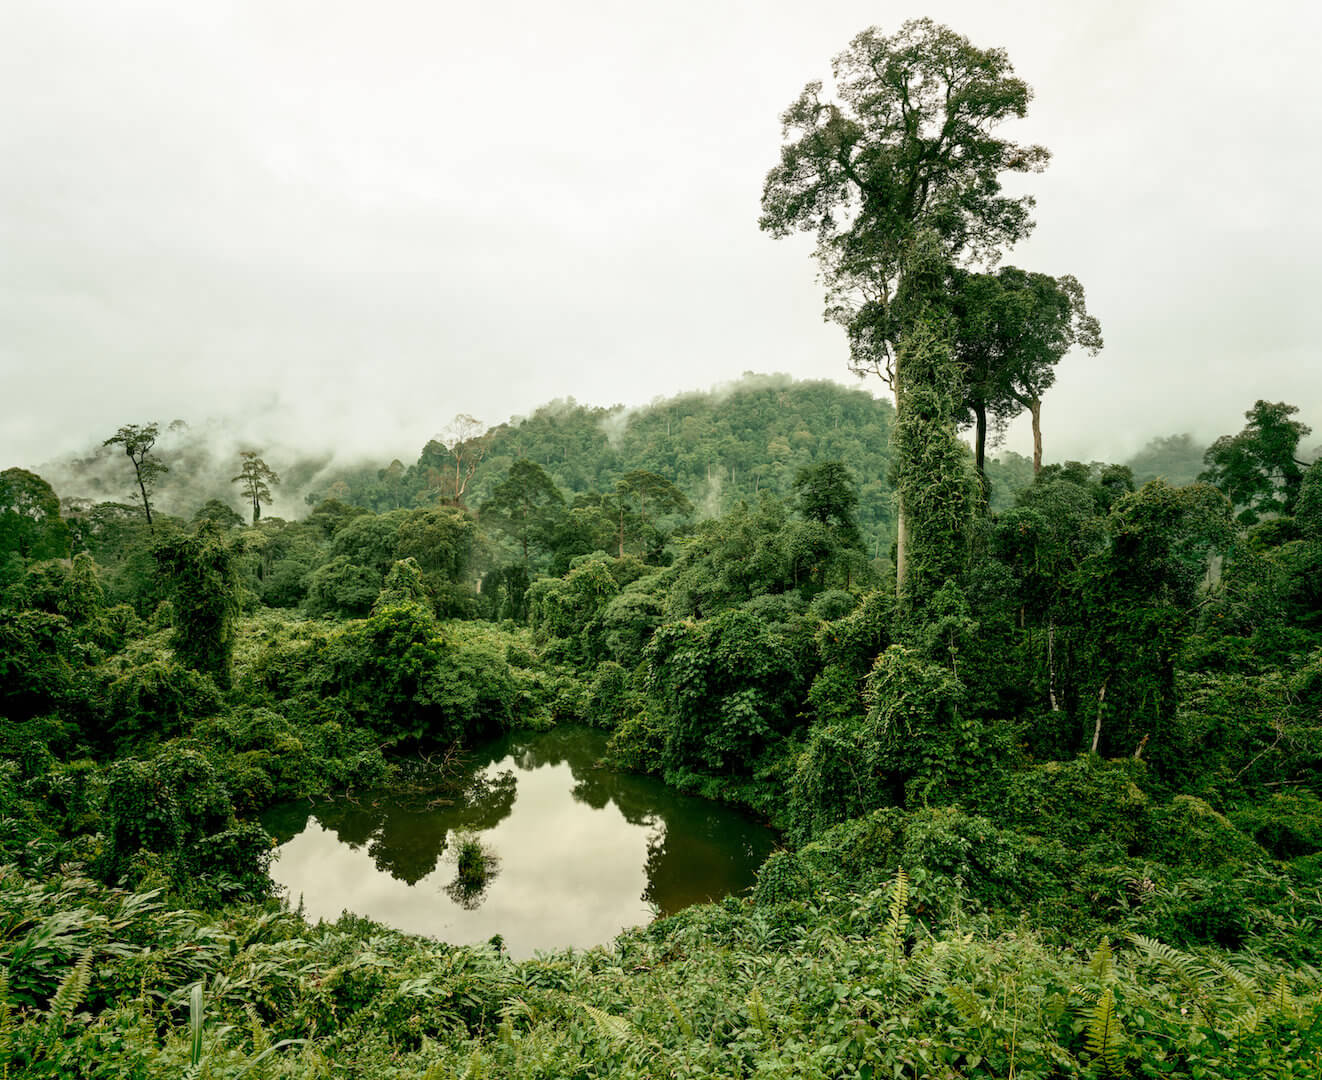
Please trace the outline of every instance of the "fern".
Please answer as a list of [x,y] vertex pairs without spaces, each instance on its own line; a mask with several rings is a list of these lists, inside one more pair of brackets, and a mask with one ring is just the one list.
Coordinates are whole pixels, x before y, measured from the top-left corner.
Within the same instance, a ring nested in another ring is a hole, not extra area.
[[687,1038],[692,1038],[694,1034],[693,1024],[669,995],[662,994],[662,999],[668,1007],[675,1020],[678,1030]]
[[891,888],[888,918],[883,928],[883,936],[888,954],[892,961],[898,963],[902,956],[906,933],[910,918],[906,910],[909,897],[909,884],[906,872],[902,866],[897,868],[895,880]]
[[943,991],[947,998],[953,1003],[963,1019],[972,1027],[981,1027],[987,1019],[985,1011],[969,987],[963,984],[948,984]]
[[1123,1029],[1115,1011],[1115,998],[1109,985],[1089,1014],[1086,1038],[1087,1048],[1101,1061],[1108,1075],[1126,1075]]
[[746,1006],[750,1020],[764,1036],[770,1036],[770,1016],[759,988],[754,985],[746,1000]]
[[250,1002],[244,1002],[243,1008],[248,1018],[254,1053],[262,1053],[270,1047],[270,1040],[255,1006]]
[[1293,1013],[1295,1004],[1289,988],[1289,983],[1283,971],[1279,976],[1271,992],[1269,1002],[1272,1012],[1278,1014],[1286,1014]]
[[589,1004],[580,1002],[582,1008],[592,1020],[599,1032],[610,1041],[622,1046],[639,1038],[632,1025],[625,1019],[606,1012]]
[[13,1021],[9,1004],[8,993],[9,989],[7,971],[0,968],[0,1080],[8,1080],[8,1070],[13,1051]]
[[1260,993],[1259,987],[1255,980],[1218,957],[1209,956],[1204,960],[1209,969],[1228,983],[1245,1006],[1252,1008],[1258,1004]]
[[1217,1017],[1214,1009],[1208,999],[1215,992],[1215,974],[1195,958],[1161,942],[1138,934],[1130,934],[1130,939],[1147,957],[1163,967],[1181,983],[1207,1021],[1215,1025]]
[[1104,984],[1108,984],[1114,981],[1115,975],[1113,952],[1108,939],[1104,937],[1093,953],[1090,964],[1090,971]]
[[86,949],[64,978],[52,999],[47,1015],[51,1031],[56,1034],[60,1034],[73,1018],[84,1001],[90,984],[92,950]]

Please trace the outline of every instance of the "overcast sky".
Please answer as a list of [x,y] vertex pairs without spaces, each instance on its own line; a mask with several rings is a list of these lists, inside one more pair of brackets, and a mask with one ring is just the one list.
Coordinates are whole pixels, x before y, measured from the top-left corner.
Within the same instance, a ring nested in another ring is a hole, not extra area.
[[[1048,171],[1018,182],[1038,197],[1036,233],[1007,260],[1030,269],[1079,276],[1106,338],[1101,356],[1067,356],[1042,414],[1048,458],[1124,456],[1152,435],[1189,429],[1204,437],[1238,429],[1254,398],[1294,401],[1322,436],[1322,360],[1317,326],[1322,290],[1322,95],[1315,78],[1322,9],[1310,0],[931,1],[919,6],[845,0],[672,0],[660,5],[534,0],[460,4],[445,0],[159,0],[2,0],[0,17],[0,466],[38,463],[105,437],[122,423],[227,415],[255,446],[301,442],[413,459],[422,443],[461,410],[493,424],[556,397],[628,405],[734,378],[747,369],[851,382],[842,332],[825,323],[808,240],[774,240],[757,229],[761,184],[780,147],[779,114],[860,29],[929,14],[984,47],[1002,45],[1036,94],[1028,119],[1005,131],[1053,150]],[[1007,445],[1028,448],[1020,425]]]

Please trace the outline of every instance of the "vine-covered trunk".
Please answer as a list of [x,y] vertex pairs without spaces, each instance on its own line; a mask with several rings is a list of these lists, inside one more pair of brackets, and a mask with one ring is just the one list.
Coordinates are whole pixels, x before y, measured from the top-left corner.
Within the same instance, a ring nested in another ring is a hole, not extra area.
[[[905,512],[902,485],[897,487],[895,492],[897,509],[896,536],[896,597],[903,596],[907,575],[907,555],[908,551],[907,532],[907,518]],[[894,361],[894,376],[892,383],[897,419],[900,412],[900,362],[897,354]]]

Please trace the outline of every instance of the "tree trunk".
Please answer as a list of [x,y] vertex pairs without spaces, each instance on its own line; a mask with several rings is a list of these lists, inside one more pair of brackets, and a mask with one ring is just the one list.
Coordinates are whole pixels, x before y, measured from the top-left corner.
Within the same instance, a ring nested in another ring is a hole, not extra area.
[[1055,632],[1054,622],[1049,622],[1047,642],[1049,677],[1049,697],[1051,712],[1055,713],[1060,712],[1055,691],[1055,671],[1054,654]]
[[146,519],[149,526],[149,530],[154,531],[154,526],[151,513],[149,499],[142,479],[140,470],[137,469],[135,464],[135,471],[139,484],[143,502]]
[[1108,679],[1104,679],[1099,690],[1096,721],[1091,750],[1093,754],[1097,754],[1099,745],[1102,725],[1104,700],[1107,686]]
[[[902,596],[907,577],[907,559],[908,553],[907,524],[902,492],[897,489],[896,561],[896,594],[897,602]],[[900,376],[899,359],[898,354],[895,358],[892,386],[896,409],[896,422],[900,415]]]
[[1034,450],[1033,457],[1034,478],[1040,473],[1042,466],[1042,443],[1040,423],[1040,417],[1041,401],[1039,397],[1034,397],[1030,402]]
[[896,548],[896,594],[898,598],[902,593],[906,582],[907,560],[907,529],[902,500],[896,493],[899,504],[897,519]]
[[987,426],[986,410],[985,403],[977,402],[971,407],[975,417],[975,466],[979,476],[985,480],[985,450]]

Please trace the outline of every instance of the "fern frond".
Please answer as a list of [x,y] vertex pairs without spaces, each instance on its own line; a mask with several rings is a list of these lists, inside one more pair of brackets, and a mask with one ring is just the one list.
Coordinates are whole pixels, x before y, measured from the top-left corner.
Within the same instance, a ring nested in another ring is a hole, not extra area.
[[1086,1038],[1086,1046],[1102,1063],[1107,1073],[1113,1075],[1125,1075],[1127,1071],[1125,1060],[1123,1029],[1115,1012],[1115,1000],[1111,988],[1107,987],[1089,1015]]
[[1257,1006],[1260,995],[1260,989],[1256,981],[1250,976],[1240,971],[1225,961],[1215,956],[1207,956],[1204,961],[1208,968],[1215,974],[1221,977],[1234,991],[1246,1006]]
[[1115,976],[1113,952],[1108,938],[1103,937],[1100,943],[1093,952],[1090,963],[1090,971],[1105,984],[1113,983]]
[[746,1000],[746,1006],[750,1020],[766,1036],[770,1036],[770,1016],[759,988],[754,985]]
[[9,988],[7,971],[0,968],[0,1077],[7,1077],[9,1063],[12,1057],[13,1049],[13,1031],[14,1025],[8,998]]
[[586,1003],[580,1003],[582,1008],[592,1020],[601,1035],[618,1045],[624,1045],[637,1039],[637,1034],[629,1021]]
[[1159,941],[1137,934],[1130,934],[1129,939],[1145,956],[1161,965],[1182,984],[1209,1023],[1215,1023],[1217,1018],[1209,1000],[1215,989],[1215,974],[1197,959]]
[[942,989],[945,995],[955,1006],[957,1010],[966,1022],[975,1027],[981,1026],[986,1021],[986,1013],[981,1004],[968,986],[961,984],[949,984]]
[[902,955],[906,932],[910,919],[906,909],[909,898],[909,881],[903,866],[897,868],[896,876],[891,889],[888,918],[883,928],[883,937],[889,954],[892,960],[897,962]]
[[49,1024],[56,1031],[62,1031],[73,1018],[84,1001],[90,984],[92,950],[86,949],[65,976],[52,999],[47,1015]]
[[1295,1003],[1289,988],[1289,983],[1283,971],[1278,976],[1277,980],[1272,989],[1269,1001],[1272,1012],[1277,1014],[1294,1012]]
[[663,994],[662,999],[668,1007],[680,1032],[687,1038],[693,1038],[694,1028],[692,1023],[670,996]]
[[248,1019],[254,1053],[260,1054],[270,1047],[270,1039],[255,1007],[251,1002],[244,1002],[243,1007]]

